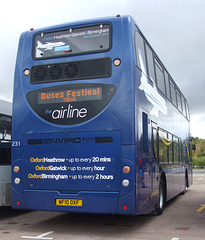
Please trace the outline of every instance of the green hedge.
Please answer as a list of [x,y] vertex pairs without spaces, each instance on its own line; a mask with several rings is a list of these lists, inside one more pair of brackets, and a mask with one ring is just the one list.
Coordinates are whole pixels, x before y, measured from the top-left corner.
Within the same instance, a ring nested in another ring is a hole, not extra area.
[[205,156],[197,158],[196,157],[192,157],[193,165],[193,167],[197,166],[198,167],[205,167]]

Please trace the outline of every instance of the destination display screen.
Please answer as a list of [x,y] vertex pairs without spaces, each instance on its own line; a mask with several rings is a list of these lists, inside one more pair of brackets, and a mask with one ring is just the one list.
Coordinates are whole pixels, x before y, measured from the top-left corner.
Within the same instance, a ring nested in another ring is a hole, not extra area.
[[102,87],[95,87],[93,88],[86,88],[74,89],[70,89],[55,91],[45,91],[38,93],[38,104],[60,103],[71,102],[88,101],[97,100],[101,100],[102,98]]
[[109,103],[113,97],[116,91],[116,86],[109,84],[90,84],[69,84],[56,86],[35,90],[27,93],[26,97],[28,102],[33,110],[38,116],[47,121],[54,124],[63,125],[74,125],[82,123],[87,121],[93,118],[99,114]]

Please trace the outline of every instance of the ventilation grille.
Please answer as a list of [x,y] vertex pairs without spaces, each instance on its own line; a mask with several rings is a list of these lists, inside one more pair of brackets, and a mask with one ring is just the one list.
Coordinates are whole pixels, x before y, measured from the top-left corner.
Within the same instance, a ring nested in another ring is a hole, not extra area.
[[112,73],[112,62],[110,58],[102,58],[104,59],[85,60],[87,61],[70,62],[62,63],[46,65],[34,66],[31,69],[31,77],[30,82],[33,84],[49,82],[60,81],[77,80],[81,79],[98,78],[103,78],[110,77]]

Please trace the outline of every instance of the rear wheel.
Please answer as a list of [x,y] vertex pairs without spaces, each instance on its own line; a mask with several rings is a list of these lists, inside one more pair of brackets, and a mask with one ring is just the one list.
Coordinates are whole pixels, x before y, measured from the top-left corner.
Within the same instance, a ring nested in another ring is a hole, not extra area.
[[161,178],[159,188],[159,197],[158,204],[156,209],[156,213],[157,215],[161,215],[163,213],[165,201],[165,189],[164,182]]

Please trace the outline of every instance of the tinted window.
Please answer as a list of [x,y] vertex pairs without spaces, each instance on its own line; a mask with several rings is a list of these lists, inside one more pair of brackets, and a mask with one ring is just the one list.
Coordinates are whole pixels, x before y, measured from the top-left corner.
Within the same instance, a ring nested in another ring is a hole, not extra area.
[[187,115],[187,119],[190,120],[189,111],[188,103],[186,101],[186,107]]
[[163,69],[157,60],[155,58],[155,65],[156,75],[158,88],[165,94],[163,95],[166,95],[165,90],[165,85],[164,78]]
[[179,91],[180,90],[176,90],[177,96],[177,100],[178,108],[182,113],[182,108],[181,95]]
[[173,147],[172,138],[172,134],[168,133],[168,138],[169,142],[168,149],[168,153],[169,163],[172,163],[173,161]]
[[172,103],[176,106],[177,106],[176,93],[175,87],[173,83],[171,82],[170,81],[171,95]]
[[149,153],[149,148],[148,133],[148,116],[147,114],[143,112],[142,116],[143,128],[143,149],[145,153]]
[[158,156],[157,151],[157,146],[158,138],[157,129],[153,128],[153,134],[152,132],[153,136],[153,151],[156,162],[158,159],[157,154]]
[[186,117],[186,109],[184,96],[182,94],[182,108],[184,116]]
[[179,162],[179,145],[178,138],[173,136],[173,152],[174,162],[177,162],[175,163]]
[[180,138],[179,141],[179,162],[182,162],[182,142]]
[[33,56],[37,59],[58,57],[62,56],[66,56],[91,52],[100,52],[109,50],[111,47],[111,28],[109,24],[98,24],[100,25],[81,27],[83,28],[69,28],[65,30],[50,32],[40,33],[35,36],[34,41],[34,52]]
[[146,47],[147,63],[148,65],[148,75],[151,80],[156,83],[155,78],[154,66],[153,57],[152,51],[147,44],[145,45]]
[[167,149],[168,151],[167,147],[168,145],[167,132],[163,131],[164,130],[159,130],[159,161],[162,162],[168,162],[168,157],[167,152],[168,154]]
[[137,60],[137,64],[138,68],[142,70],[143,73],[147,75],[146,61],[145,54],[144,45],[144,41],[140,34],[137,31],[135,36],[136,46],[136,50]]
[[168,99],[171,100],[170,88],[169,77],[168,79],[168,74],[165,70],[165,79],[166,93]]

